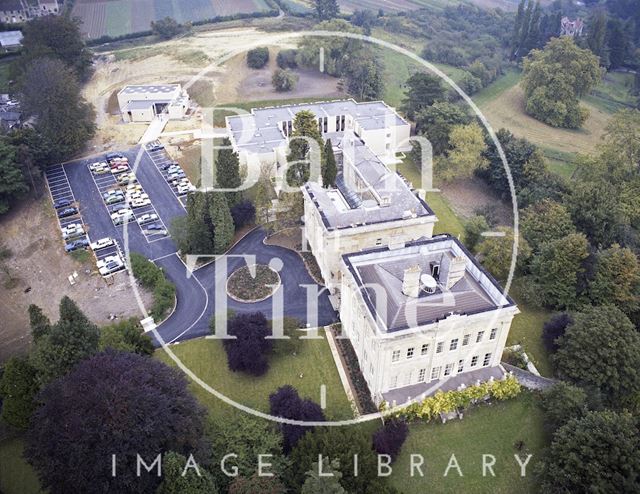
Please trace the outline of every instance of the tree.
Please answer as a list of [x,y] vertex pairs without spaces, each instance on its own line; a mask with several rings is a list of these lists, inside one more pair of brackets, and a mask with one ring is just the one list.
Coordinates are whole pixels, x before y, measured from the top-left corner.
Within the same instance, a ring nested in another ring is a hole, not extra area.
[[640,335],[626,315],[615,306],[608,305],[599,307],[588,306],[574,316],[574,322],[568,326],[564,335],[558,339],[558,349],[553,358],[558,377],[580,385],[590,385],[600,390],[606,400],[612,407],[621,408],[639,398],[640,388]]
[[640,434],[636,420],[629,413],[620,414],[610,411],[588,412],[584,417],[573,419],[556,431],[544,462],[544,474],[541,492],[550,493],[579,492],[638,492],[640,488],[640,457],[637,453],[640,447]]
[[[212,456],[212,464],[218,465],[227,454],[234,453],[234,458],[225,463],[227,470],[237,467],[239,477],[248,479],[258,469],[258,456],[270,454],[274,456],[268,460],[272,465],[268,469],[278,477],[284,472],[285,466],[282,453],[282,437],[271,422],[252,417],[247,414],[242,413],[225,416],[216,422],[211,428],[210,435]],[[221,488],[229,484],[231,480],[219,467],[213,471],[218,484]]]
[[49,332],[41,336],[37,342],[31,357],[31,362],[38,374],[38,380],[40,384],[46,384],[68,373],[78,363],[94,354],[98,351],[99,339],[99,329],[95,324],[91,323],[74,302],[65,295],[61,300],[59,308],[59,321],[52,326]]
[[[291,137],[289,141],[289,154],[287,158],[290,166],[287,172],[287,180],[290,186],[301,186],[311,179],[315,180],[317,177],[310,177],[310,167],[309,162],[312,160],[320,160],[315,165],[321,165],[323,144],[322,137],[318,126],[318,122],[313,112],[307,110],[303,110],[296,113],[293,124],[294,129]],[[308,139],[314,140],[317,144],[317,153],[313,152],[311,144]],[[299,139],[303,137],[306,139]]]
[[465,125],[468,121],[468,117],[464,109],[457,105],[445,101],[436,103],[416,113],[416,132],[428,138],[433,148],[433,153],[436,155],[444,154],[450,147],[450,133],[455,125]]
[[213,226],[210,214],[209,202],[209,193],[201,192],[195,192],[187,196],[187,213],[185,225],[185,234],[184,247],[186,247],[185,254],[197,254],[210,255],[215,253],[213,233]]
[[474,122],[467,125],[456,125],[452,127],[449,137],[450,144],[452,149],[449,151],[447,159],[442,160],[442,166],[441,175],[444,180],[451,180],[455,178],[470,178],[475,170],[486,166],[486,160],[483,156],[486,146],[482,130],[478,124]]
[[165,40],[170,39],[190,29],[190,25],[183,25],[179,23],[173,18],[168,16],[157,21],[151,21],[150,26],[153,33],[154,34]]
[[534,252],[539,252],[541,248],[545,243],[562,238],[570,234],[575,233],[576,229],[571,220],[571,217],[565,206],[550,199],[546,199],[530,205],[522,212],[521,223],[522,232],[524,237],[532,248]]
[[[512,228],[508,227],[498,227],[497,231],[503,232],[504,236],[498,236],[484,237],[477,248],[477,254],[485,268],[498,279],[503,281],[507,279],[510,269],[513,255],[514,233]],[[531,256],[531,249],[525,240],[520,238],[518,244],[517,261],[519,267]]]
[[409,433],[409,429],[405,421],[392,419],[386,421],[384,425],[373,434],[373,449],[379,454],[389,455],[393,462],[397,458]]
[[[240,172],[239,158],[237,153],[233,151],[229,138],[224,138],[215,161],[215,171],[216,175],[215,180],[218,188],[229,189],[238,189],[242,183]],[[224,192],[229,207],[231,208],[239,203],[242,199],[242,192],[238,190]]]
[[609,64],[608,48],[606,44],[607,24],[607,12],[603,9],[598,9],[593,14],[587,25],[588,30],[586,39],[587,45],[594,55],[598,56],[601,65],[607,67]]
[[320,21],[324,21],[336,18],[340,13],[338,4],[337,0],[316,0],[316,15]]
[[154,350],[153,343],[149,335],[145,334],[139,321],[135,318],[131,318],[126,320],[100,328],[100,341],[99,346],[101,351],[110,348],[115,350],[126,351],[149,356],[153,354]]
[[624,108],[615,113],[612,118],[608,121],[604,137],[605,143],[605,150],[611,152],[612,150],[615,154],[614,161],[622,161],[623,170],[630,172],[637,171],[637,167],[640,162],[640,110]]
[[346,68],[345,73],[347,92],[359,101],[374,101],[382,98],[384,91],[383,68],[374,54],[371,50],[362,50],[358,57],[354,57]]
[[262,477],[257,474],[259,473],[255,473],[249,477],[238,477],[229,485],[229,494],[254,494],[258,493],[263,494],[285,494],[286,490],[285,486],[276,477]]
[[362,28],[365,35],[370,36],[372,28],[377,24],[378,18],[374,12],[370,10],[366,9],[359,9],[354,11],[351,17],[350,22],[354,25]]
[[34,304],[30,304],[28,308],[31,332],[33,340],[36,343],[42,336],[47,334],[50,331],[51,325],[49,318],[44,314],[41,308]]
[[248,51],[246,60],[249,67],[255,69],[261,69],[268,63],[269,59],[269,49],[266,47],[258,47]]
[[26,115],[36,117],[34,126],[39,143],[37,147],[46,151],[44,156],[37,156],[38,159],[50,163],[67,159],[82,149],[85,144],[95,134],[95,113],[92,106],[83,99],[74,73],[62,61],[54,59],[36,59],[27,66],[22,87],[22,107]]
[[271,333],[267,319],[260,311],[254,313],[238,314],[228,321],[227,333],[231,336],[235,336],[235,339],[225,339],[222,344],[227,354],[229,370],[240,371],[256,376],[264,375],[269,368],[267,356],[272,347],[272,340],[267,338]]
[[480,215],[475,215],[465,222],[464,227],[464,236],[465,244],[471,252],[475,252],[477,246],[483,238],[481,233],[489,231],[490,227],[485,217]]
[[29,189],[25,181],[25,178],[17,161],[17,150],[4,140],[0,142],[0,215],[6,213],[17,199],[26,193]]
[[200,467],[196,468],[188,465],[188,459],[184,456],[178,453],[172,451],[164,454],[162,461],[162,481],[155,494],[181,494],[185,493],[194,494],[218,494],[219,490],[212,475],[208,472]]
[[559,38],[552,38],[545,46],[544,50],[533,50],[525,60],[522,84],[525,92],[526,112],[535,118],[554,127],[579,128],[587,118],[589,111],[579,106],[579,98],[587,94],[601,77],[598,58],[589,51],[578,47],[570,36]]
[[347,494],[340,482],[342,475],[339,469],[339,463],[336,459],[329,463],[329,458],[324,458],[321,465],[318,461],[314,463],[312,469],[306,472],[307,478],[302,486],[301,494]]
[[286,92],[294,90],[297,84],[298,80],[298,76],[294,73],[288,69],[283,69],[279,68],[274,71],[272,78],[272,84],[276,91],[281,92]]
[[629,28],[627,24],[616,18],[613,18],[608,21],[606,42],[609,49],[609,54],[610,68],[615,69],[623,66],[628,55],[630,46],[630,41]]
[[282,69],[294,69],[298,67],[297,58],[297,50],[293,49],[284,49],[279,51],[276,60],[278,67]]
[[324,151],[324,157],[322,169],[322,180],[324,188],[331,187],[335,187],[336,178],[337,174],[337,168],[335,156],[333,150],[333,146],[330,138],[325,142]]
[[584,416],[587,411],[587,395],[583,389],[561,381],[543,391],[542,396],[542,404],[545,414],[545,421],[550,431],[554,431],[572,419],[578,419]]
[[256,218],[256,208],[250,200],[246,199],[240,202],[232,207],[231,207],[230,211],[236,231],[240,229],[245,226],[254,222]]
[[21,53],[19,58],[14,64],[13,68],[18,72],[17,79],[21,79],[26,67],[36,60],[45,58],[58,60],[71,69],[80,80],[84,81],[88,79],[92,71],[92,54],[87,48],[81,33],[80,20],[66,15],[36,17],[24,24],[22,30],[23,36]]
[[213,241],[215,254],[222,254],[227,251],[233,240],[235,231],[233,219],[225,195],[218,192],[212,192],[210,196],[209,214],[213,225]]
[[458,82],[460,89],[469,96],[475,94],[483,88],[483,84],[481,80],[477,77],[469,72],[465,71]]
[[585,236],[580,233],[573,233],[559,239],[548,242],[542,245],[539,254],[533,257],[530,268],[539,291],[541,299],[545,305],[562,309],[575,307],[578,299],[577,289],[579,276],[584,270],[582,265],[589,255],[589,245]]
[[[202,419],[206,412],[187,389],[187,381],[182,374],[159,361],[131,353],[107,351],[80,363],[67,375],[47,386],[40,395],[41,405],[34,414],[26,439],[25,458],[36,468],[43,487],[53,494],[68,492],[98,493],[106,491],[124,493],[150,492],[160,482],[155,472],[136,476],[136,454],[149,464],[163,451],[174,451],[183,455],[197,454],[203,432]],[[116,454],[117,476],[112,476],[111,458]]]
[[405,82],[406,90],[406,96],[402,101],[402,109],[407,115],[412,121],[417,113],[431,106],[437,101],[442,101],[444,98],[444,89],[439,77],[421,72],[416,72]]
[[555,353],[558,348],[557,339],[563,336],[568,326],[573,323],[573,320],[569,313],[564,312],[554,316],[545,323],[544,322],[542,339],[545,346],[550,353]]
[[[296,389],[289,385],[286,385],[281,387],[269,396],[270,410],[271,415],[293,420],[310,422],[325,421],[324,415],[320,406],[308,399],[301,399]],[[308,431],[313,430],[313,427],[309,426],[295,425],[283,423],[279,425],[283,435],[283,451],[288,454],[298,442]]]
[[36,371],[26,358],[18,357],[12,357],[4,366],[3,372],[0,378],[0,396],[2,399],[2,404],[0,417],[6,423],[19,429],[27,429],[32,414],[36,408],[36,401],[35,397],[39,389],[36,377]]
[[637,257],[631,249],[621,247],[617,244],[613,244],[610,248],[597,252],[595,272],[589,286],[590,296],[595,305],[601,305],[609,303],[616,305],[627,314],[635,313],[640,307],[640,263]]

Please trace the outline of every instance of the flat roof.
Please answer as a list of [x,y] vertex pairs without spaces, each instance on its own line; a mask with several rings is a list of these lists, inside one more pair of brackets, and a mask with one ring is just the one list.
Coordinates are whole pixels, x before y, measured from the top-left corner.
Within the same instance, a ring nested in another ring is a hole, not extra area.
[[[457,239],[449,235],[441,235],[411,243],[402,248],[394,249],[384,248],[343,255],[343,260],[359,288],[359,292],[373,317],[379,324],[380,330],[387,333],[435,323],[454,314],[470,315],[516,305],[512,299],[503,295],[503,290],[497,282],[476,260]],[[431,274],[431,263],[440,265],[438,287],[433,294],[421,290],[420,296],[416,298],[405,295],[402,290],[405,269],[418,266],[422,274]],[[464,258],[465,264],[464,274],[448,291],[443,288],[448,276],[450,264],[453,258]]]
[[121,90],[119,94],[132,95],[140,95],[144,94],[146,95],[150,94],[167,95],[179,91],[181,86],[178,84],[169,84],[167,85],[127,85]]
[[13,46],[17,46],[21,45],[21,42],[23,38],[23,35],[21,31],[15,30],[17,31],[0,31],[0,45],[4,47]]

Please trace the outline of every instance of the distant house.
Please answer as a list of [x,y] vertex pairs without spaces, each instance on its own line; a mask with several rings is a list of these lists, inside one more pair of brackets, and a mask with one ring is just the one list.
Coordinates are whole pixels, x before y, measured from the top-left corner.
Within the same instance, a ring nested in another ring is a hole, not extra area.
[[584,28],[584,23],[582,19],[578,18],[572,20],[565,16],[561,20],[561,30],[560,32],[561,36],[569,36],[574,37],[582,35]]
[[53,14],[58,14],[60,10],[59,5],[57,0],[0,0],[0,22],[8,24],[22,23],[36,17]]
[[21,31],[16,30],[14,31],[0,31],[0,47],[6,51],[11,51],[15,50],[20,49],[23,36]]
[[123,88],[117,95],[120,111],[125,122],[150,122],[160,115],[170,119],[182,119],[186,114],[190,105],[190,100],[186,91],[178,84],[169,84],[165,85],[130,85]]

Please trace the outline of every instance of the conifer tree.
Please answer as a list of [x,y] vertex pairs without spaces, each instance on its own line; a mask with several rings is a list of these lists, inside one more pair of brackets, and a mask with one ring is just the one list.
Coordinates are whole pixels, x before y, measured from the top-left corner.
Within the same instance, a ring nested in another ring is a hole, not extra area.
[[209,212],[213,226],[213,250],[215,254],[221,254],[225,252],[231,244],[235,232],[233,220],[225,195],[218,193],[212,193],[210,199]]
[[331,140],[330,139],[326,141],[324,149],[324,155],[322,171],[322,176],[323,186],[326,188],[331,187],[335,187],[335,183],[337,174],[337,168],[336,161]]
[[[238,188],[242,182],[240,175],[239,162],[238,156],[231,147],[231,143],[229,139],[225,138],[222,143],[222,149],[219,150],[217,158],[215,162],[216,179],[216,183],[219,188],[230,189]],[[224,192],[229,208],[233,207],[241,201],[242,197],[241,191]]]

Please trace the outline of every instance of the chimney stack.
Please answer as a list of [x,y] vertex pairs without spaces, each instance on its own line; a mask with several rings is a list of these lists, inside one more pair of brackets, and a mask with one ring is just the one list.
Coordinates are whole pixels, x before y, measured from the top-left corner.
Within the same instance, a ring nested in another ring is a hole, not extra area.
[[461,256],[457,256],[450,259],[448,270],[446,283],[445,288],[448,290],[464,277],[466,266],[466,261],[465,257]]
[[414,298],[418,298],[420,291],[420,281],[421,269],[419,265],[415,265],[404,270],[403,282],[402,287],[402,291],[404,295]]

